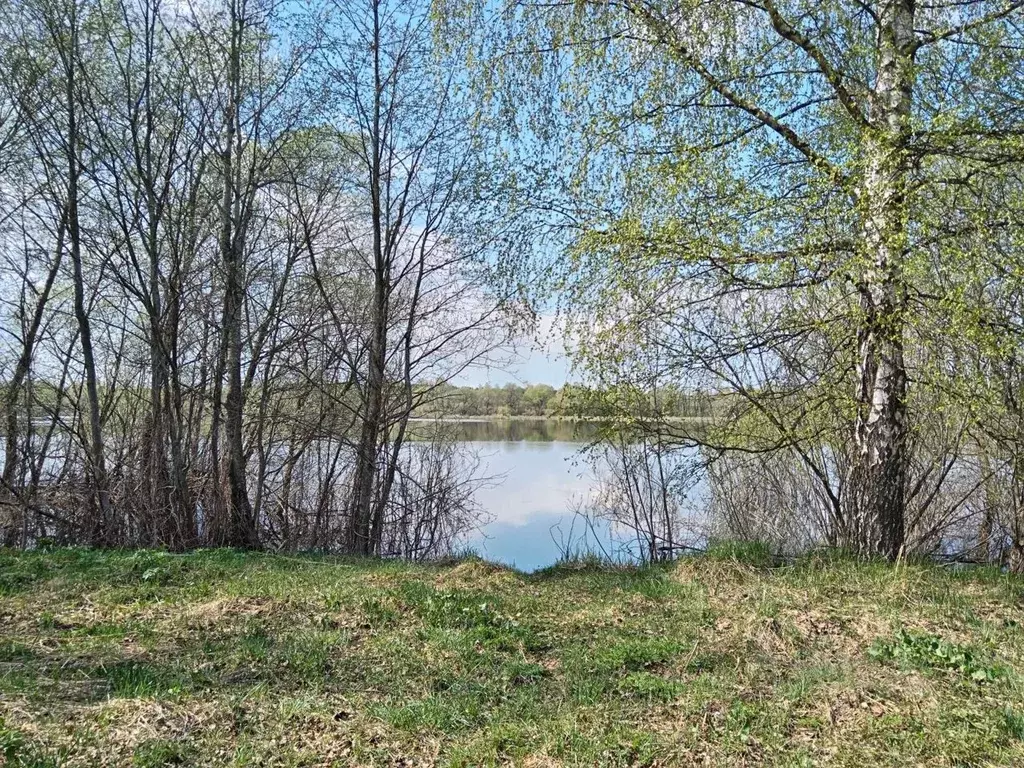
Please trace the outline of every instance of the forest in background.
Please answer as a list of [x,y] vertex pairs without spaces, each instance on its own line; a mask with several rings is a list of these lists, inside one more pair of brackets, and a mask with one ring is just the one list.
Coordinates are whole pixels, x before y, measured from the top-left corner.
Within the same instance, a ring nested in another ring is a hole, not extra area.
[[[597,392],[583,385],[569,384],[557,388],[547,384],[508,384],[501,385],[459,386],[448,384],[436,387],[430,402],[425,403],[415,414],[419,417],[439,416],[448,418],[467,417],[516,417],[596,419],[612,418],[615,412],[607,406],[607,393]],[[657,407],[657,412],[666,418],[710,418],[713,412],[712,398],[706,394],[690,392],[674,387],[664,387],[659,392],[659,401],[648,398],[647,410],[653,412]]]

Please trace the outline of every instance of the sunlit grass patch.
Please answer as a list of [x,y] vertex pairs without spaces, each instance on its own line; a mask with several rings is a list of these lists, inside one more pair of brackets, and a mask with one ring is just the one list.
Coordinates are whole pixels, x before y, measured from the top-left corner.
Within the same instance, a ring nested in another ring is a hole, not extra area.
[[128,698],[156,698],[177,695],[189,687],[192,681],[187,672],[155,662],[129,660],[102,665],[94,671],[94,676],[107,682],[110,696]]
[[134,748],[131,764],[136,768],[164,768],[168,766],[181,766],[193,764],[195,756],[195,749],[189,742],[170,739],[152,739],[141,743]]
[[942,670],[955,672],[977,683],[995,681],[1008,673],[985,658],[985,654],[976,648],[961,645],[931,634],[913,632],[899,627],[891,638],[878,638],[868,650],[869,655],[878,660],[924,669]]
[[932,565],[860,563],[840,553],[816,553],[792,562],[765,561],[755,548],[722,548],[713,556],[650,568],[573,564],[530,576],[471,558],[444,566],[213,551],[185,555],[67,550],[0,555],[0,573],[15,573],[14,589],[0,596],[0,716],[21,765],[369,766],[374,765],[722,765],[939,766],[1024,764],[1024,635],[1020,627],[1024,582],[980,569],[977,578]]

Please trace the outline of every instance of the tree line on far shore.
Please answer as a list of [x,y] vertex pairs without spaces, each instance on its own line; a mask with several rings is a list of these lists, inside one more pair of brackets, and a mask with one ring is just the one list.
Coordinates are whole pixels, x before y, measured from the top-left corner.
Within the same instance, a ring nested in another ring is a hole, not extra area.
[[[609,393],[599,392],[582,384],[568,384],[558,387],[547,384],[522,384],[509,383],[502,385],[461,386],[446,384],[435,388],[432,399],[417,410],[416,415],[422,417],[437,416],[454,417],[533,417],[599,419],[617,416],[617,412],[608,405]],[[705,393],[693,392],[677,387],[664,387],[654,396],[646,397],[647,406],[634,409],[636,417],[641,418],[644,412],[653,413],[656,405],[658,414],[667,418],[709,418],[712,413],[712,398]]]

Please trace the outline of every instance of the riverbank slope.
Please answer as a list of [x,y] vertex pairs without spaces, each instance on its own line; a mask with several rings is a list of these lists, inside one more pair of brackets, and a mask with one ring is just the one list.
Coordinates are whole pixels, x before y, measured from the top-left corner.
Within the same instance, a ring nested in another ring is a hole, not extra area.
[[569,565],[528,576],[475,560],[433,565],[212,551],[183,555],[75,550],[0,555],[0,765],[52,766],[599,765],[943,766],[1024,765],[1024,580],[985,569],[957,572],[939,566],[864,564],[819,555],[773,569],[740,547],[660,568],[615,570]]

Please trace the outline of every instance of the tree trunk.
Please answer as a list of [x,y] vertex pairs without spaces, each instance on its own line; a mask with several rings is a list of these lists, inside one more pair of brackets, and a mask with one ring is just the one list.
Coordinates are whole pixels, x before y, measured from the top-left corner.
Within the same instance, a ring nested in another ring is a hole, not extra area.
[[141,101],[145,123],[141,150],[134,142],[137,171],[144,186],[147,215],[145,241],[148,264],[148,304],[150,369],[149,418],[149,432],[145,447],[143,477],[147,487],[146,499],[149,506],[147,517],[152,522],[151,539],[153,545],[181,549],[179,509],[175,506],[167,458],[167,417],[170,411],[163,401],[169,396],[167,355],[163,335],[163,307],[160,278],[160,242],[159,225],[162,214],[162,203],[157,196],[153,141],[156,134],[156,118],[152,92],[156,51],[156,9],[147,3],[143,7],[145,30],[144,77]]
[[360,438],[358,443],[350,512],[347,527],[347,546],[355,553],[368,554],[372,552],[371,520],[373,514],[378,444],[380,437],[383,407],[384,370],[387,351],[388,255],[384,251],[390,246],[386,241],[384,229],[387,225],[382,197],[382,165],[383,141],[381,129],[381,116],[384,93],[380,67],[380,24],[378,3],[373,3],[374,109],[370,136],[371,148],[369,182],[371,203],[374,294],[371,309],[371,335],[369,343],[367,381]]
[[78,325],[86,383],[89,431],[89,460],[96,506],[85,522],[86,539],[94,546],[104,546],[110,539],[111,512],[107,481],[97,376],[89,316],[85,304],[85,293],[81,246],[81,232],[79,216],[80,141],[77,108],[78,32],[77,7],[72,2],[70,19],[71,41],[65,58],[68,120],[68,158],[67,203],[68,235],[73,272],[74,292],[74,314]]
[[225,372],[227,376],[227,392],[224,404],[224,425],[227,460],[227,474],[229,495],[227,528],[222,544],[242,548],[258,548],[259,542],[247,489],[245,457],[243,443],[243,416],[244,398],[241,369],[241,345],[242,304],[244,300],[243,267],[242,263],[244,227],[239,220],[239,192],[236,188],[235,146],[238,138],[238,119],[242,33],[243,20],[239,16],[236,2],[231,2],[231,43],[229,51],[229,98],[227,108],[225,146],[222,157],[224,178],[220,246],[225,274],[224,301],[222,318]]
[[[162,304],[159,277],[159,250],[156,215],[156,202],[151,183],[151,179],[147,179],[147,193],[150,221],[147,236],[147,252],[149,264],[149,355],[150,359],[149,432],[145,448],[143,474],[147,487],[148,518],[152,521],[152,545],[180,548],[177,534],[178,522],[175,518],[175,510],[170,498],[166,446],[166,434],[164,397],[167,392],[167,374],[166,357],[162,336]],[[147,145],[147,156],[151,152]]]
[[178,526],[178,548],[186,550],[196,546],[198,537],[196,522],[196,509],[189,484],[187,469],[186,448],[188,430],[179,362],[178,342],[180,327],[182,301],[180,255],[172,244],[172,262],[168,282],[165,331],[163,337],[167,362],[166,391],[164,399],[170,452],[171,472],[171,498]]
[[[54,260],[38,298],[29,324],[23,334],[22,349],[11,380],[6,389],[4,403],[6,422],[4,466],[2,472],[2,491],[18,497],[21,491],[18,475],[19,460],[18,439],[19,434],[18,407],[22,387],[30,371],[37,337],[41,326],[47,302],[61,265],[67,226],[67,206],[62,211],[58,227]],[[17,497],[11,507],[11,517],[0,530],[0,546],[13,546],[22,527],[20,501]],[[32,437],[31,412],[31,400],[28,400],[28,413],[27,436],[30,444]]]
[[906,296],[902,263],[906,240],[906,196],[907,160],[905,148],[908,137],[913,80],[914,0],[887,0],[876,5],[879,18],[877,73],[871,100],[871,124],[866,130],[863,146],[864,177],[862,195],[864,264],[858,282],[861,312],[856,365],[857,386],[853,460],[847,485],[846,544],[862,555],[895,558],[903,550],[907,453],[906,372],[904,357],[904,315]]
[[376,280],[374,311],[375,315],[369,353],[369,365],[360,438],[358,446],[348,527],[348,547],[353,553],[370,554],[372,550],[371,523],[375,481],[377,473],[377,453],[380,436],[383,405],[384,368],[386,336],[384,318],[384,293],[383,280]]

